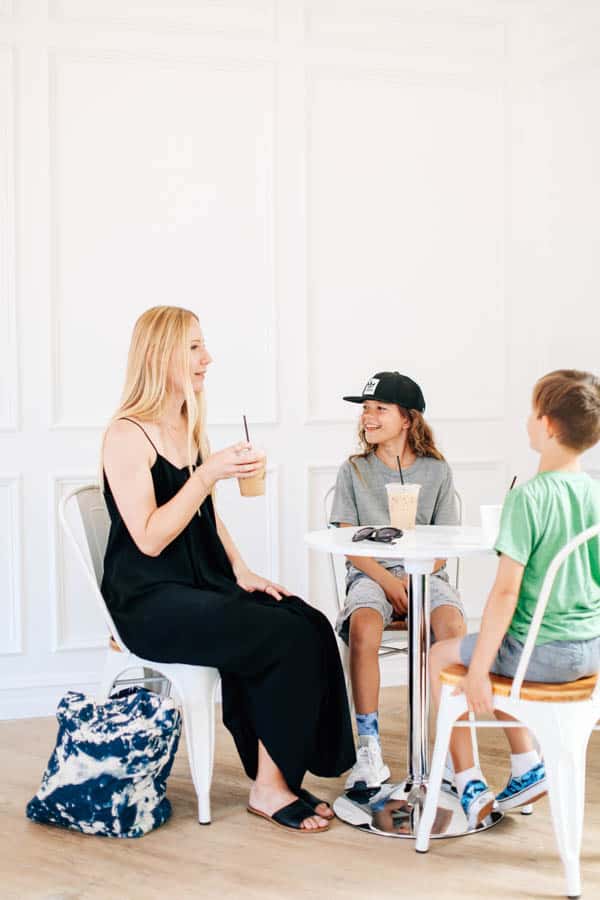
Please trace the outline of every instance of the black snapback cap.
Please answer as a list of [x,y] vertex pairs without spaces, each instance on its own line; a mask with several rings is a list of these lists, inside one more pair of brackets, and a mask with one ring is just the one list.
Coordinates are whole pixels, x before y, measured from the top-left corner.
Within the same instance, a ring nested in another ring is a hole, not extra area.
[[367,400],[378,400],[385,403],[393,403],[408,409],[414,409],[422,413],[425,409],[425,402],[422,391],[418,384],[408,377],[398,372],[380,372],[371,377],[366,384],[360,396],[344,396],[343,400],[354,403],[363,403]]

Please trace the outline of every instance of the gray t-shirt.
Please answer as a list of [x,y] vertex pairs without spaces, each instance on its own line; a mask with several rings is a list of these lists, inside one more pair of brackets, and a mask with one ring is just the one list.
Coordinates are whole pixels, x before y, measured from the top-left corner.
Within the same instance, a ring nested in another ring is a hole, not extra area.
[[[398,471],[387,466],[373,452],[368,456],[344,461],[338,472],[330,519],[331,524],[369,525],[378,526],[390,524],[387,496],[385,484],[400,481]],[[430,457],[418,457],[412,465],[403,469],[404,482],[420,484],[416,524],[427,525],[459,525],[459,515],[451,469],[447,463]],[[379,563],[388,568],[399,565],[399,559],[377,559]]]

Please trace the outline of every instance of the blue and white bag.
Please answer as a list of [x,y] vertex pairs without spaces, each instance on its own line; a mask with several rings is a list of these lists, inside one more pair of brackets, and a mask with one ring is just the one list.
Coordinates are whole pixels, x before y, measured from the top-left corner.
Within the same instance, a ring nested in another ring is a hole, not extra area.
[[173,701],[141,688],[124,691],[99,705],[82,693],[68,692],[59,703],[57,713],[59,727],[55,749],[49,761],[40,789],[27,806],[26,813],[31,820],[62,826],[89,834],[117,837],[140,837],[164,823],[171,816],[171,805],[166,796],[166,780],[171,770],[181,731],[181,716]]

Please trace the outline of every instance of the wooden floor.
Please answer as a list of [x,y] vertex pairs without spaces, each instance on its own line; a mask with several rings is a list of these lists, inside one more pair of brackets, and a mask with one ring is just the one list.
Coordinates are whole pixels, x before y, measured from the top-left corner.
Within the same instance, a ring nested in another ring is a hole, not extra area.
[[[219,722],[212,798],[213,824],[207,827],[197,825],[195,798],[182,742],[167,791],[173,806],[173,818],[159,830],[139,840],[122,841],[81,835],[31,823],[24,816],[24,807],[37,788],[55,738],[55,719],[34,719],[0,723],[0,899],[86,900],[90,898],[303,898],[451,898],[522,898],[563,896],[563,880],[545,799],[536,804],[534,816],[509,815],[495,828],[478,836],[435,842],[427,855],[416,855],[412,842],[369,836],[336,821],[328,833],[308,836],[289,834],[244,812],[248,783],[241,770],[231,738]],[[585,898],[600,898],[600,732],[593,736],[588,759],[587,799],[582,868]],[[383,691],[382,724],[385,751],[394,779],[401,779],[405,766],[405,726],[404,722],[405,690],[389,687]],[[481,741],[482,765],[493,787],[504,787],[507,769],[501,732],[483,731]],[[343,779],[329,781],[308,777],[305,786],[332,800],[339,792]]]

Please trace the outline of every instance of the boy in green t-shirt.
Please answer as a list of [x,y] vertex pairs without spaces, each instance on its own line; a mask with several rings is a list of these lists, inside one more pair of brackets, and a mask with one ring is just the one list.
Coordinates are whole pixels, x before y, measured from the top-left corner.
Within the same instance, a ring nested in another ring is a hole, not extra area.
[[[441,669],[457,662],[469,667],[462,685],[470,710],[477,715],[494,712],[489,673],[514,677],[547,568],[560,549],[577,534],[600,522],[600,484],[580,470],[580,454],[600,441],[600,379],[586,372],[559,370],[542,377],[534,386],[532,412],[526,424],[531,447],[541,454],[538,473],[527,483],[509,493],[503,507],[500,528],[495,547],[500,556],[496,578],[485,608],[479,634],[439,642],[431,648],[431,687],[436,707],[439,701]],[[526,674],[528,680],[550,683],[568,682],[596,673],[600,666],[600,541],[594,539],[578,547],[564,562],[555,579]],[[456,773],[455,782],[470,827],[475,827],[490,813],[495,799],[503,812],[533,802],[546,793],[545,769],[527,728],[512,728],[505,730],[511,749],[511,776],[505,789],[495,798],[478,767],[474,766],[470,735],[466,729],[454,729],[450,747]],[[498,711],[496,718],[511,718]]]

